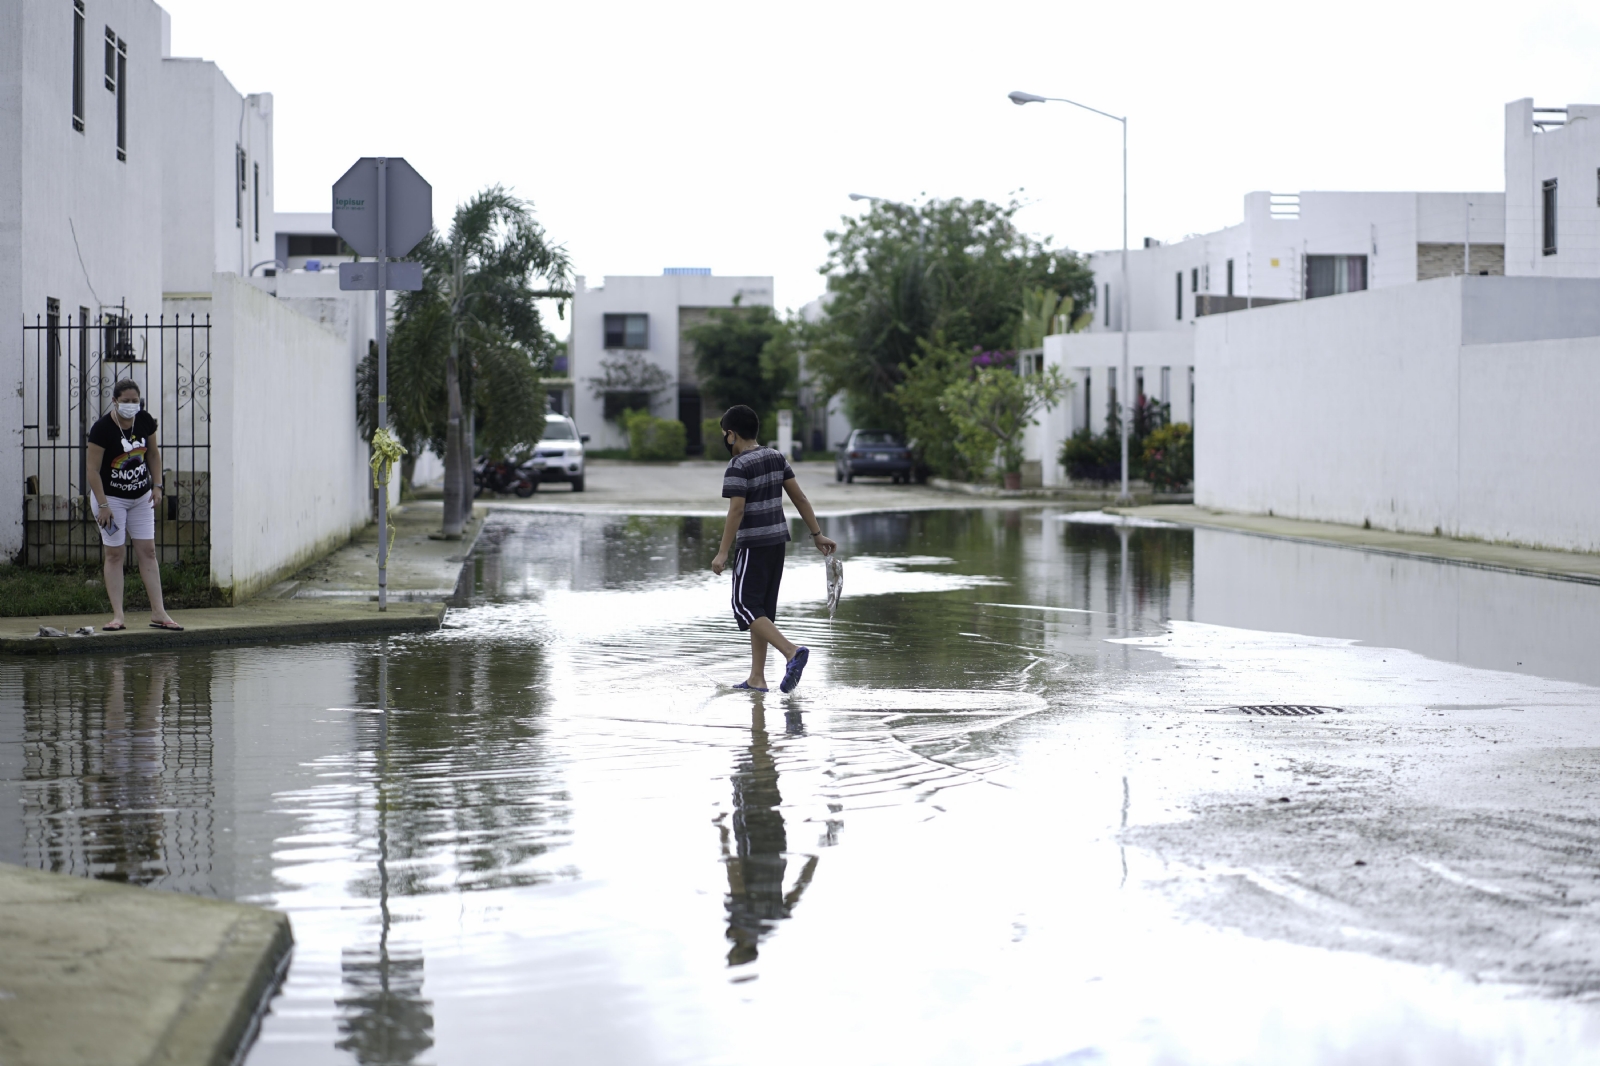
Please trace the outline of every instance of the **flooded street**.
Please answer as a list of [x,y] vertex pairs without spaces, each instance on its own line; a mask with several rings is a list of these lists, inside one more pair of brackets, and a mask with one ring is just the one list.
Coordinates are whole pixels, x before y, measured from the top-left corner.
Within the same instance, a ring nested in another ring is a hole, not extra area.
[[[845,562],[844,599],[830,621],[820,555],[792,544],[777,624],[813,657],[794,695],[736,693],[750,655],[728,612],[728,579],[709,573],[720,519],[541,514],[495,516],[471,560],[473,593],[436,635],[8,664],[0,676],[0,862],[266,905],[289,913],[297,945],[287,979],[246,1061],[252,1066],[315,1063],[1572,1063],[1600,1061],[1600,659],[1594,650],[1600,587],[1232,533],[1112,521],[1045,508],[878,513],[823,519]],[[1294,705],[1307,713],[1246,713],[1256,705]]]

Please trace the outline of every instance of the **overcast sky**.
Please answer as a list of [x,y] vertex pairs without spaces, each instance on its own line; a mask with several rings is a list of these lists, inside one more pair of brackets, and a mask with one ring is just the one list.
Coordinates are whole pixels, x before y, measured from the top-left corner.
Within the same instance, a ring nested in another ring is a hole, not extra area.
[[1119,125],[1063,104],[1012,106],[1010,89],[1067,97],[1130,118],[1131,239],[1172,239],[1238,222],[1248,190],[1502,190],[1503,104],[1530,95],[1542,107],[1600,100],[1600,4],[1575,2],[1192,3],[873,3],[594,3],[281,0],[269,5],[170,0],[174,54],[214,59],[241,92],[274,92],[278,210],[328,210],[330,184],[358,155],[404,155],[434,186],[435,223],[445,228],[454,205],[483,185],[500,181],[534,202],[539,218],[593,286],[606,274],[658,274],[664,266],[708,266],[719,274],[775,275],[778,306],[796,308],[823,291],[824,231],[860,208],[846,194],[1004,198],[1021,189],[1023,226],[1080,251],[1119,245]]

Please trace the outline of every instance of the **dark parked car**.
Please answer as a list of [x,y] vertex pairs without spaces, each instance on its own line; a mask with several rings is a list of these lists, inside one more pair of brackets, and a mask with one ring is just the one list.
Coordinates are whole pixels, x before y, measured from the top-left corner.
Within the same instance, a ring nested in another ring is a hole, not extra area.
[[888,430],[859,429],[852,432],[848,440],[836,447],[836,481],[852,482],[856,476],[888,476],[896,483],[911,481],[913,462],[910,449]]

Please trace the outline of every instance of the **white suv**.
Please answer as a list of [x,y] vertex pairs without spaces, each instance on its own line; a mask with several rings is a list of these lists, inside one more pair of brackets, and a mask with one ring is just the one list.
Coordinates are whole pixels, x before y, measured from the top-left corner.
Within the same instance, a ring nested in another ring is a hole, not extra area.
[[590,439],[588,435],[579,435],[574,421],[568,416],[557,414],[547,414],[545,431],[535,450],[535,454],[542,467],[540,482],[564,481],[570,483],[573,491],[582,492],[585,486],[584,444]]

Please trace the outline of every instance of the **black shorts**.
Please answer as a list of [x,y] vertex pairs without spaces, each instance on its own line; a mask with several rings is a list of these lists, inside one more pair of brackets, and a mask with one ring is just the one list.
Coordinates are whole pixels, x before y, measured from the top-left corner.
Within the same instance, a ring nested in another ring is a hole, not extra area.
[[748,630],[756,618],[764,617],[775,622],[777,617],[777,605],[787,546],[786,542],[736,549],[733,573],[732,610],[740,631]]

